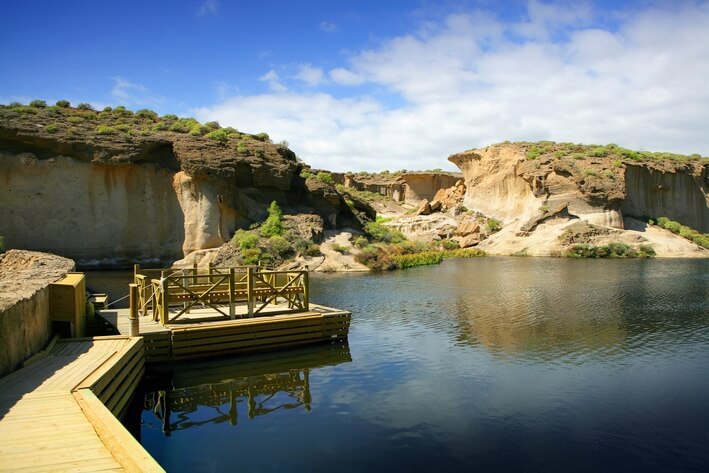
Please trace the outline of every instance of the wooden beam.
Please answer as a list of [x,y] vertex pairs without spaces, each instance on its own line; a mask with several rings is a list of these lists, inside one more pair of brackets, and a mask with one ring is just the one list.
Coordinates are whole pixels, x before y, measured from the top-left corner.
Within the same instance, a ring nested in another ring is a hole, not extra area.
[[120,464],[129,472],[161,472],[165,471],[126,429],[88,388],[83,388],[73,392],[74,396],[85,415],[90,421],[99,437]]

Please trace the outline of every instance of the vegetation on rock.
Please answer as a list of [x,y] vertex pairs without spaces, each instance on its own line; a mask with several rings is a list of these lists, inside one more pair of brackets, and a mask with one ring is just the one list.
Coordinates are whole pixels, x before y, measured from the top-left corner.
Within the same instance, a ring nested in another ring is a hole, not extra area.
[[[656,224],[661,227],[681,236],[686,239],[704,248],[709,249],[709,234],[703,234],[687,226],[680,224],[679,222],[673,221],[665,217],[661,217],[657,219]],[[652,223],[652,219],[648,222]]]
[[566,256],[576,258],[647,258],[655,256],[655,251],[651,246],[642,244],[636,247],[622,242],[612,242],[605,245],[578,244],[573,246],[567,251]]

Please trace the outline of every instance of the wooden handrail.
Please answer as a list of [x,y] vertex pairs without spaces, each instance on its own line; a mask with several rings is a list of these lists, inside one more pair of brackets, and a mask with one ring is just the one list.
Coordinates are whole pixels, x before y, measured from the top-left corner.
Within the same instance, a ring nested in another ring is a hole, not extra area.
[[[263,312],[270,303],[277,304],[280,299],[286,300],[288,307],[287,312],[300,312],[309,310],[309,275],[307,270],[287,271],[266,270],[255,266],[219,267],[211,267],[205,272],[194,267],[170,273],[166,270],[160,270],[160,279],[149,279],[136,264],[134,278],[138,291],[137,299],[139,313],[145,316],[150,310],[154,319],[163,325],[174,321],[192,309],[197,304],[211,308],[223,317],[234,319],[236,315],[235,306],[237,302],[245,302],[247,306],[247,317],[252,317]],[[182,305],[182,309],[171,315],[169,311],[170,306]],[[228,315],[219,308],[219,304],[228,305]]]

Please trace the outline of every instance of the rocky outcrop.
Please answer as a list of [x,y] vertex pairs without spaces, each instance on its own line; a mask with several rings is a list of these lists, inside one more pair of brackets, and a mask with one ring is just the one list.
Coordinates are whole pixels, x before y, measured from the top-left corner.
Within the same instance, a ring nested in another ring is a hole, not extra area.
[[164,130],[156,131],[137,117],[128,117],[104,133],[98,112],[67,109],[17,111],[11,107],[0,106],[0,233],[8,247],[46,251],[73,258],[81,266],[126,266],[134,263],[166,265],[193,252],[218,247],[228,240],[235,230],[265,219],[267,206],[273,200],[278,201],[285,213],[315,213],[321,215],[329,228],[345,225],[357,227],[360,222],[334,188],[305,180],[299,176],[302,165],[290,149],[235,130],[226,138],[217,141],[208,137]]
[[[617,238],[633,240],[639,231],[636,218],[665,216],[703,232],[707,232],[709,219],[709,165],[706,160],[636,159],[619,159],[620,153],[613,155],[615,148],[591,150],[581,145],[548,144],[542,153],[537,152],[536,145],[529,143],[496,145],[451,155],[448,159],[458,166],[464,174],[466,189],[463,205],[467,208],[500,220],[506,227],[479,245],[490,253],[512,254],[524,250],[528,254],[548,255],[560,252],[559,238],[569,224],[579,220],[593,225],[620,230]],[[662,235],[661,229],[645,230],[648,243],[657,242],[659,256],[709,256],[708,252],[694,245],[690,250],[683,239],[675,235]],[[667,238],[675,242],[675,246],[667,244]]]
[[453,173],[429,172],[417,172],[415,173],[404,173],[401,176],[405,184],[404,201],[408,203],[416,203],[425,200],[432,201],[438,192],[443,189],[453,188],[462,176]]
[[0,348],[0,377],[19,367],[23,361],[44,348],[51,335],[51,325],[49,315],[49,284],[61,279],[70,271],[74,269],[74,262],[65,258],[43,253],[17,250],[12,250],[0,255]]
[[349,173],[331,173],[334,182],[356,190],[370,192],[384,196],[397,202],[417,204],[424,200],[432,200],[440,190],[452,187],[463,177],[457,173],[435,172],[398,172],[400,173],[366,175]]

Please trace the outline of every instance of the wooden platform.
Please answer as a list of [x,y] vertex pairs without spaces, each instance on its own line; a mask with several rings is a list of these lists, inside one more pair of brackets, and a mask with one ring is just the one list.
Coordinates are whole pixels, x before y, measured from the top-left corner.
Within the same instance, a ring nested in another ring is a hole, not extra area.
[[160,467],[120,423],[113,414],[122,415],[143,372],[142,338],[118,336],[60,340],[39,360],[0,379],[0,471],[29,472],[38,471],[163,471]]
[[[347,337],[351,316],[349,312],[310,303],[310,311],[290,314],[278,314],[284,308],[274,304],[264,310],[265,314],[257,317],[245,318],[246,306],[237,306],[237,319],[227,321],[211,308],[192,309],[189,314],[185,314],[175,323],[162,325],[148,316],[139,317],[139,333],[144,339],[146,362],[165,362],[255,351],[265,351],[312,343],[343,340]],[[110,323],[124,336],[130,333],[129,309],[113,309],[96,312]],[[171,307],[170,311],[179,312],[179,307]],[[266,315],[270,312],[279,315]]]

